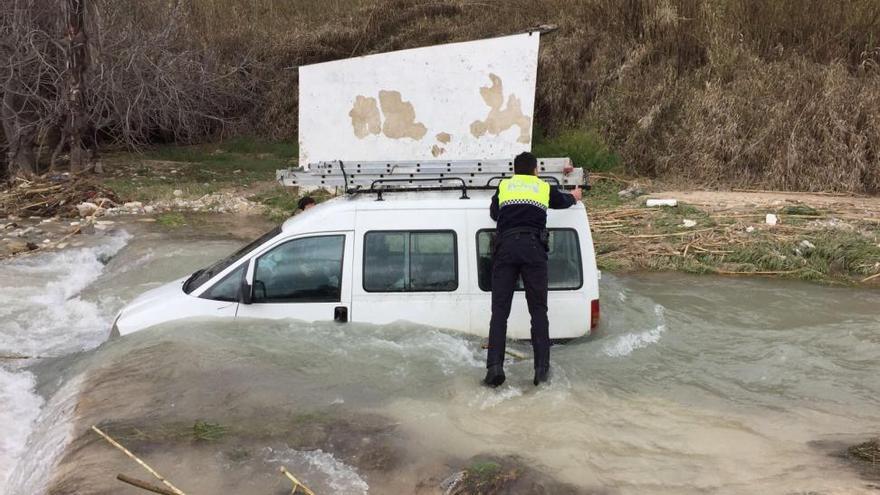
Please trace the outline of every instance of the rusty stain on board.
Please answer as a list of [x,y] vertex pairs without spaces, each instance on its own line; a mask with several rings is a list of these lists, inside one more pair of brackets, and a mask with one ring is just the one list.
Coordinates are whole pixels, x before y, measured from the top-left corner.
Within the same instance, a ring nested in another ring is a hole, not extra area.
[[531,124],[531,118],[523,114],[520,99],[512,93],[508,98],[506,107],[502,108],[504,101],[503,85],[501,79],[492,72],[489,76],[492,82],[491,86],[481,87],[480,92],[484,102],[491,108],[485,120],[478,120],[471,123],[470,129],[473,136],[479,138],[487,133],[496,135],[515,126],[519,127],[520,134],[516,141],[527,144],[530,140]]
[[375,98],[358,95],[349,114],[353,128],[354,134],[357,138],[362,139],[370,134],[379,134],[381,131],[381,121],[379,109]]
[[379,95],[379,100],[384,120],[382,127],[382,132],[388,137],[393,139],[410,138],[416,140],[420,140],[427,133],[427,129],[425,125],[415,120],[416,116],[412,103],[403,100],[399,91],[380,90]]
[[434,157],[437,157],[444,153],[445,153],[446,150],[435,144],[436,145],[432,145],[431,152]]
[[449,133],[445,132],[441,132],[435,135],[435,137],[437,141],[444,144],[448,144],[451,140],[452,136]]

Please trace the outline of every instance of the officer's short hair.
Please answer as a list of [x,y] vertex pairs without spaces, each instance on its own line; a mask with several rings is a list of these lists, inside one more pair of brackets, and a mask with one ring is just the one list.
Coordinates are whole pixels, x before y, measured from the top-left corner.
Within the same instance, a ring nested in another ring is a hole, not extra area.
[[529,175],[533,174],[537,167],[537,161],[534,155],[529,152],[523,152],[516,156],[514,160],[514,173],[521,175]]
[[297,208],[299,210],[305,210],[309,205],[316,204],[315,200],[309,196],[305,196],[298,201]]

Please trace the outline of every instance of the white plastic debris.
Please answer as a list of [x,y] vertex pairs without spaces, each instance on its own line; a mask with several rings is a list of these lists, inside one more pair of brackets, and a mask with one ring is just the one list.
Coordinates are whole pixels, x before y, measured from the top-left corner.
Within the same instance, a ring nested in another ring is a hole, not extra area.
[[76,206],[77,211],[81,217],[85,217],[93,215],[98,209],[98,205],[94,203],[90,202],[84,202]]
[[689,228],[695,227],[697,224],[697,222],[693,220],[688,219],[684,219],[682,225],[682,227]]
[[749,233],[751,233],[755,231],[755,227],[753,226],[749,226],[746,228],[746,232]]
[[766,216],[765,220],[766,224],[771,225],[777,225],[778,221],[778,217],[775,214],[769,213]]
[[649,199],[645,202],[647,207],[655,207],[666,206],[673,207],[677,206],[677,199]]
[[800,242],[800,247],[809,250],[815,249],[815,245],[811,242],[810,241],[805,239]]

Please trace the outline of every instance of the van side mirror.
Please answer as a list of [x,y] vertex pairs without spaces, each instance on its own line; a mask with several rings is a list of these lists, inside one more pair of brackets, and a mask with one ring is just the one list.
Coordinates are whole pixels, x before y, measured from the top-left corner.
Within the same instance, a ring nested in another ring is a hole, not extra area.
[[239,293],[239,302],[243,304],[252,304],[252,291],[251,286],[243,276],[240,284]]

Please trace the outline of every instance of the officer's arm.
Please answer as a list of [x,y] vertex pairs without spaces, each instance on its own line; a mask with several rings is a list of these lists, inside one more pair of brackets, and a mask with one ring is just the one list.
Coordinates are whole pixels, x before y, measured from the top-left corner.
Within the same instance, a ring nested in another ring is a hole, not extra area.
[[490,207],[490,216],[492,220],[497,221],[498,217],[499,208],[498,197],[498,192],[496,188],[495,194],[492,197]]
[[563,209],[568,208],[575,204],[578,200],[571,194],[565,193],[556,187],[551,187],[550,189],[549,208],[554,209]]

